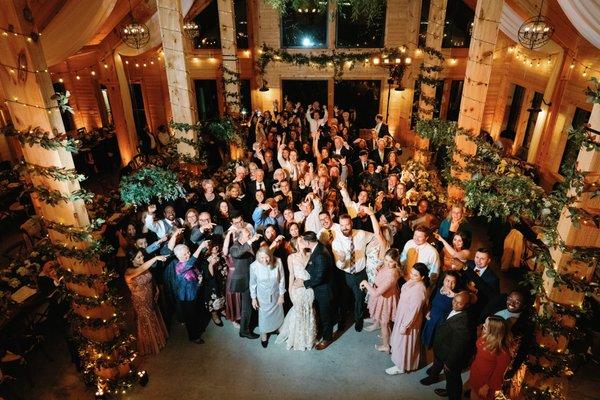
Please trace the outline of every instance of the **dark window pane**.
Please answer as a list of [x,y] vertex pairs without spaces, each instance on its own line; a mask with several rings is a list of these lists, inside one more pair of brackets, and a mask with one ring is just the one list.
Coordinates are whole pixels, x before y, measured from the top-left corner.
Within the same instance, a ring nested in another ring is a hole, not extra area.
[[[75,129],[75,126],[73,118],[73,114],[67,111],[60,110],[60,112],[64,127],[66,132],[68,132]],[[55,92],[65,94],[66,90],[64,83],[56,82],[52,84]]]
[[[582,144],[577,142],[571,136],[567,140],[561,160],[559,171],[563,176],[568,174],[574,167]],[[591,115],[591,112],[578,108],[577,107],[571,124],[573,128],[577,129],[588,123]]]
[[212,0],[208,6],[193,19],[198,24],[200,31],[200,35],[194,39],[194,48],[212,49],[221,48],[220,35],[220,31],[217,0]]
[[281,29],[282,47],[327,48],[327,11],[326,6],[316,2],[311,2],[310,8],[298,9],[292,9],[290,4],[286,13],[281,16]]
[[460,106],[464,82],[463,80],[453,80],[451,83],[448,106],[447,110],[446,119],[450,121],[458,121],[459,114],[460,110]]
[[217,89],[216,80],[194,80],[195,87],[198,115],[200,121],[208,120],[217,118],[219,114],[217,94]]
[[305,107],[315,101],[318,101],[322,106],[327,104],[327,80],[283,80],[282,85],[283,97],[287,96],[292,103],[300,102]]
[[146,127],[147,123],[142,92],[141,84],[137,83],[130,83],[130,91],[132,106],[134,121],[138,138],[140,138],[142,134],[144,128]]
[[455,47],[462,48],[469,48],[474,18],[474,11],[461,0],[448,0],[447,3],[445,23],[444,30],[444,35],[442,43],[442,48],[451,48]]
[[249,49],[248,30],[247,0],[235,0],[234,7],[235,17],[237,49]]
[[512,84],[511,87],[512,95],[509,95],[507,102],[508,113],[505,111],[502,129],[500,136],[503,138],[514,140],[516,136],[516,129],[519,118],[525,90],[524,87]]
[[[413,103],[412,109],[411,120],[411,129],[414,129],[418,120],[419,115],[419,111],[421,91],[421,85],[419,81],[416,81],[415,83]],[[432,118],[439,118],[440,114],[440,108],[439,106],[441,103],[443,95],[443,84],[439,83],[435,89],[435,104],[433,108]],[[431,106],[424,105],[426,106],[424,108],[430,109]]]
[[241,79],[240,82],[240,97],[241,107],[240,111],[244,111],[247,113],[251,113],[251,100],[250,79]]
[[419,30],[418,45],[423,48],[426,44],[426,36],[429,18],[430,0],[422,0],[421,14]]
[[347,48],[376,48],[383,47],[384,43],[385,21],[385,4],[382,9],[383,15],[375,19],[370,24],[363,18],[352,18],[352,6],[346,3],[339,3],[336,25],[337,29],[336,47]]
[[335,83],[334,88],[334,94],[335,104],[342,109],[350,111],[355,108],[356,114],[356,118],[355,123],[357,128],[361,129],[374,127],[375,123],[374,117],[379,113],[380,105],[381,80],[344,80]]

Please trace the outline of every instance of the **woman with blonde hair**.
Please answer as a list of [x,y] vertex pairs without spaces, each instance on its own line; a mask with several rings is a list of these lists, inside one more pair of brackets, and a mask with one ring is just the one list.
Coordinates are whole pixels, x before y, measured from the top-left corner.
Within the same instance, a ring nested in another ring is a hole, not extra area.
[[282,261],[280,259],[273,256],[268,247],[260,247],[256,254],[256,259],[250,266],[250,282],[249,287],[252,300],[252,307],[258,311],[258,329],[260,333],[262,346],[266,348],[268,344],[268,334],[278,330],[283,323],[284,319],[283,303],[286,290],[285,285],[285,278]]
[[448,214],[447,218],[442,221],[438,230],[439,235],[448,243],[452,243],[453,236],[456,232],[461,231],[468,235],[468,242],[471,238],[471,227],[466,218],[466,214],[464,206],[459,204],[452,205]]
[[510,350],[512,343],[512,337],[507,323],[502,317],[496,316],[489,316],[483,325],[481,335],[477,341],[476,346],[476,355],[470,369],[470,376],[469,380],[471,389],[471,399],[478,399],[493,400],[495,392],[501,388],[503,380],[504,374],[512,358]]
[[398,281],[402,274],[400,270],[401,266],[399,259],[399,250],[392,248],[386,251],[383,263],[377,271],[374,284],[372,285],[366,280],[361,282],[360,288],[367,291],[369,295],[368,306],[370,317],[374,323],[364,329],[367,331],[373,331],[381,327],[381,332],[382,344],[374,346],[376,350],[388,353],[390,350],[390,323],[395,317],[399,296]]

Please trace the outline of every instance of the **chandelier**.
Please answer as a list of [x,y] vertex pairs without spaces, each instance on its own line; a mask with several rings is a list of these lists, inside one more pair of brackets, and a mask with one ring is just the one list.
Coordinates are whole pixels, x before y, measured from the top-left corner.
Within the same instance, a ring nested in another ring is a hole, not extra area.
[[[150,33],[148,28],[144,23],[139,23],[133,18],[131,22],[120,29],[119,35],[124,43],[129,46],[136,49],[140,49],[148,43],[150,39]],[[133,13],[131,6],[131,1],[129,1],[130,11],[133,17]]]
[[193,21],[188,21],[183,24],[183,32],[185,36],[192,40],[193,40],[200,35],[200,32],[199,25]]
[[540,6],[538,15],[530,18],[525,21],[524,22],[519,29],[518,34],[518,38],[521,45],[526,48],[533,50],[542,47],[549,41],[555,29],[551,26],[550,21],[547,17],[541,15],[543,3],[543,0],[542,0]]

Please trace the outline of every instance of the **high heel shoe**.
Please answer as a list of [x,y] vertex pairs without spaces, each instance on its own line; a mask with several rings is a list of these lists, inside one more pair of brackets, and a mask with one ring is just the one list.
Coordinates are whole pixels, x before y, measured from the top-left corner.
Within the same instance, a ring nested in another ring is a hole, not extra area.
[[375,345],[375,349],[378,351],[390,354],[390,346],[379,345]]
[[263,341],[261,338],[261,344],[263,348],[267,348],[268,344],[268,339]]

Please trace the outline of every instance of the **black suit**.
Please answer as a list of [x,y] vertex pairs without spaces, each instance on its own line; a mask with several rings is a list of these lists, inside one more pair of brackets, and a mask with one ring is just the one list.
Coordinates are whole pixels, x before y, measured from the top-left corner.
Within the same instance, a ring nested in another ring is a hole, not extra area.
[[369,158],[375,162],[377,166],[384,166],[385,164],[390,150],[386,148],[383,153],[383,158],[381,157],[378,149],[375,149],[371,151],[370,156]]
[[440,323],[435,332],[433,346],[434,358],[435,358],[430,375],[437,376],[445,366],[446,384],[446,389],[448,393],[449,399],[454,400],[462,399],[462,382],[461,371],[469,365],[474,348],[474,331],[471,327],[468,315],[464,310]]
[[235,268],[230,283],[229,290],[234,293],[241,293],[241,310],[240,333],[250,333],[250,321],[252,310],[251,299],[249,287],[249,276],[250,264],[254,261],[255,257],[251,245],[247,243],[242,245],[236,240],[231,246],[229,252],[233,260]]
[[303,282],[305,287],[313,289],[316,306],[319,312],[320,325],[322,333],[323,340],[328,341],[332,340],[333,330],[333,324],[331,312],[331,303],[332,297],[331,278],[332,270],[334,267],[334,262],[331,254],[323,244],[319,243],[314,249],[308,262],[305,270],[310,274],[310,279]]
[[487,306],[491,302],[499,295],[500,291],[498,278],[488,265],[486,269],[480,277],[475,271],[475,265],[473,261],[469,260],[467,263],[467,267],[463,271],[467,280],[473,282],[477,290],[477,302],[470,307],[469,312],[473,321],[479,320],[481,313]]
[[[245,195],[249,196],[253,201],[255,199],[255,195],[257,191],[257,187],[258,185],[256,181],[254,180],[250,180],[252,181],[248,182],[246,187],[247,189],[247,194]],[[273,196],[272,189],[272,183],[264,179],[262,183],[263,185],[265,195],[265,199]]]
[[383,137],[387,135],[389,135],[389,128],[387,124],[383,123],[382,124],[379,131],[378,136],[379,138]]

